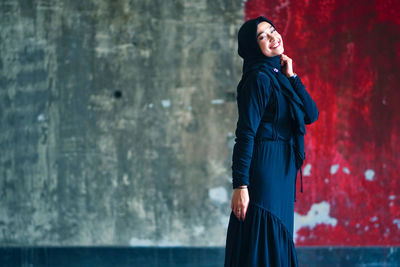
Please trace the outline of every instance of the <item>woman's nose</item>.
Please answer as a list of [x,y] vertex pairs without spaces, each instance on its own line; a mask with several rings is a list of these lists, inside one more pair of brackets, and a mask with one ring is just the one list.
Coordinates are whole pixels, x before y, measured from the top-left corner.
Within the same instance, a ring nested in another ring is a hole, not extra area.
[[276,36],[270,35],[269,38],[271,42],[275,42],[279,40],[278,39]]
[[275,40],[274,39],[276,40],[276,36],[274,34],[270,33],[266,33],[268,38],[271,40]]

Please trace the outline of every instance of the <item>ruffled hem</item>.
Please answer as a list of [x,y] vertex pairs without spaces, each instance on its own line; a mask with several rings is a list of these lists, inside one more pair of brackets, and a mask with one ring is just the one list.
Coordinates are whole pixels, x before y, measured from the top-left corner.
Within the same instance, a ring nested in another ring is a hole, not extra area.
[[245,221],[239,221],[233,213],[231,213],[228,229],[225,256],[225,267],[246,267],[255,266],[259,267],[263,266],[268,267],[297,267],[298,263],[297,256],[292,236],[286,227],[278,217],[267,209],[251,203],[247,212]]

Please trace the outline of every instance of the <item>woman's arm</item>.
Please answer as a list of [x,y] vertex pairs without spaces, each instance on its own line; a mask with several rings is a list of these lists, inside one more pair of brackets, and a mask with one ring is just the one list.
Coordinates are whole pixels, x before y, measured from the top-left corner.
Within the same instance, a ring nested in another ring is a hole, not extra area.
[[282,54],[280,59],[282,67],[282,71],[288,78],[292,86],[302,101],[304,106],[305,116],[305,124],[310,124],[314,122],[318,119],[319,113],[318,109],[316,104],[308,93],[303,84],[298,76],[294,74],[293,69],[293,63],[291,58],[284,54]]
[[234,191],[232,196],[231,207],[236,217],[240,220],[244,220],[246,215],[249,202],[249,197],[248,190],[246,186],[249,185],[249,176],[250,168],[253,152],[254,140],[260,123],[270,96],[270,81],[266,74],[260,73],[252,73],[243,83],[238,86],[238,93],[237,97],[238,111],[239,116],[237,124],[235,142],[232,159],[232,169],[233,185]]
[[249,74],[250,76],[244,81],[242,85],[239,85],[237,97],[238,113],[239,116],[235,133],[236,134],[235,143],[233,150],[232,163],[232,170],[233,188],[236,188],[242,185],[249,185],[249,173],[253,150],[255,136],[266,107],[271,92],[270,85],[270,78],[265,74],[259,72]]
[[291,84],[303,103],[305,111],[305,124],[310,124],[314,122],[318,119],[319,113],[318,109],[316,105],[316,104],[307,91],[305,87],[300,78],[296,75],[289,78],[288,78]]

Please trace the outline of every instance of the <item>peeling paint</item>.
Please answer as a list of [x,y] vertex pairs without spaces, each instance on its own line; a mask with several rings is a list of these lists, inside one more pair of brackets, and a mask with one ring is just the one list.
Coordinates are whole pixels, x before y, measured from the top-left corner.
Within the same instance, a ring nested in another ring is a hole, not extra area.
[[324,224],[333,226],[337,226],[336,225],[338,221],[336,218],[330,217],[329,213],[330,211],[330,204],[326,201],[321,201],[323,202],[313,204],[309,210],[306,215],[301,215],[295,211],[294,216],[294,239],[297,240],[297,233],[301,228],[306,227],[312,229],[319,224]]
[[346,167],[345,166],[342,170],[344,173],[349,174],[350,174],[350,170]]
[[165,100],[161,100],[161,103],[164,108],[167,108],[171,106],[171,101],[168,99],[163,99]]
[[400,228],[400,219],[399,218],[395,218],[393,221],[393,224],[396,224],[399,230]]
[[311,174],[311,169],[312,165],[308,163],[308,165],[307,163],[303,169],[303,176],[310,176]]
[[211,99],[211,104],[215,105],[218,104],[223,104],[225,102],[224,99],[213,99],[212,101]]
[[378,217],[376,216],[372,216],[374,217],[370,218],[370,222],[374,222],[378,220]]
[[228,198],[226,189],[223,187],[217,187],[209,190],[209,196],[212,201],[218,203],[218,204],[222,204],[228,201]]
[[330,169],[330,173],[333,174],[337,173],[337,172],[339,168],[339,164],[335,164],[333,165],[332,165]]
[[365,174],[365,179],[369,181],[372,181],[374,179],[375,173],[372,169],[369,169],[365,171],[364,176]]
[[45,114],[42,113],[38,115],[37,120],[40,122],[45,121]]

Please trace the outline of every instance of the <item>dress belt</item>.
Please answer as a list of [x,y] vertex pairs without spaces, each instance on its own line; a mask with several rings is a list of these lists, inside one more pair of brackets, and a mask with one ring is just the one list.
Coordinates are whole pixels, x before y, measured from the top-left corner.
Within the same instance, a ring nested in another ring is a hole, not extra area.
[[[274,139],[275,138],[261,137],[257,137],[254,141],[255,144],[258,144],[264,142],[262,141],[282,142],[289,143],[290,145],[291,153],[294,153],[296,159],[297,155],[296,150],[295,150],[293,138],[289,139],[282,139],[278,138]],[[303,181],[302,170],[301,165],[299,169],[300,173],[301,184],[301,188],[300,192],[303,193]],[[297,170],[296,173],[294,188],[294,202],[296,202],[296,194],[297,176]]]

